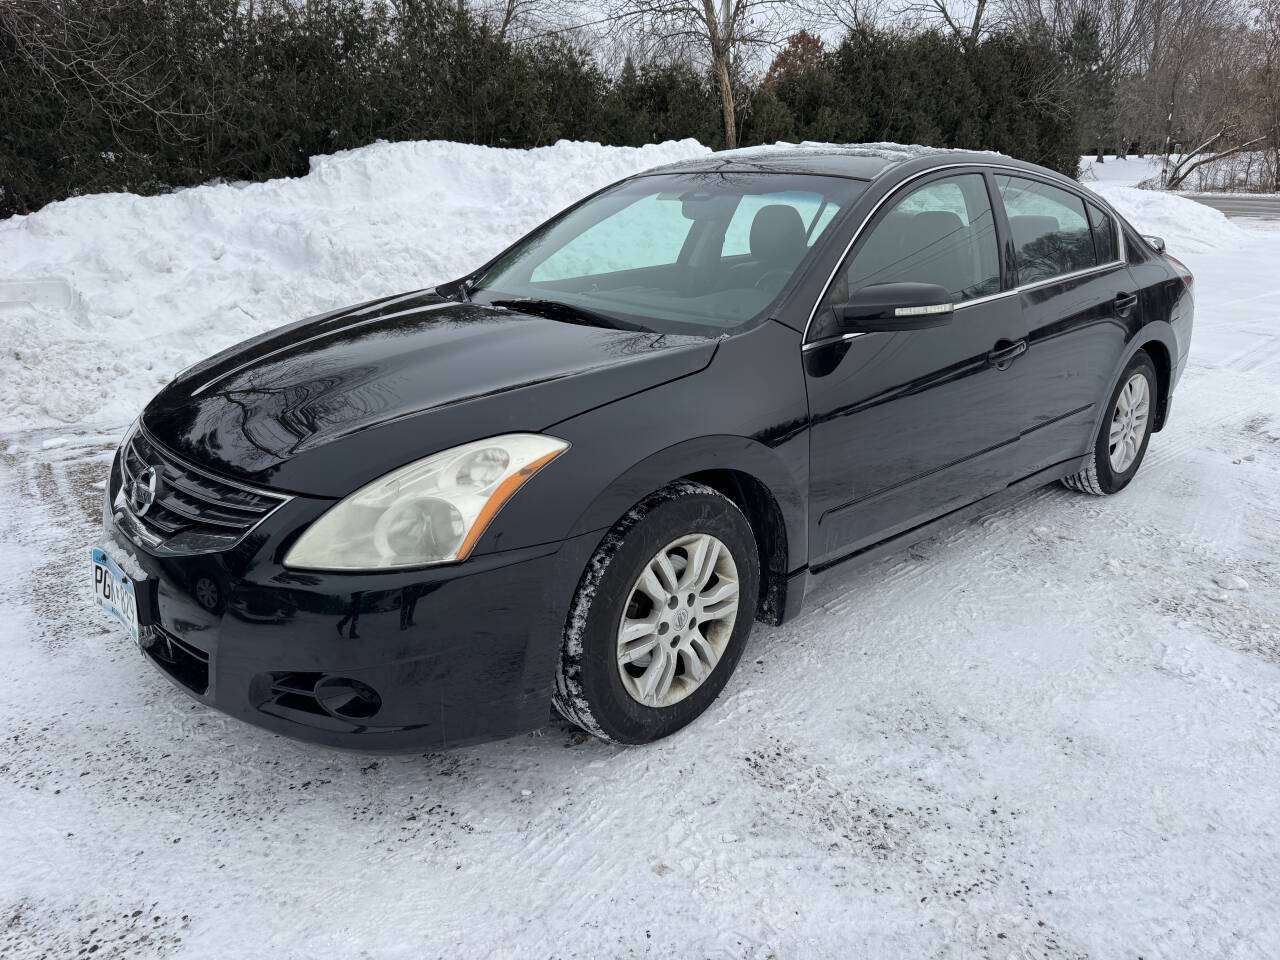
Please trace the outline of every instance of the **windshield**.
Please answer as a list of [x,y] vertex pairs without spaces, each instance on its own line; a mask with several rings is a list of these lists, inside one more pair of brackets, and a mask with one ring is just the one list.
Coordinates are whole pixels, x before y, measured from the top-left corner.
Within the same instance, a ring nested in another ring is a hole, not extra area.
[[666,333],[688,333],[717,336],[760,318],[835,218],[863,190],[864,182],[836,177],[750,173],[694,173],[647,176],[628,181],[590,200],[530,235],[472,280],[468,293],[478,302],[518,308],[522,300],[537,312],[588,322]]

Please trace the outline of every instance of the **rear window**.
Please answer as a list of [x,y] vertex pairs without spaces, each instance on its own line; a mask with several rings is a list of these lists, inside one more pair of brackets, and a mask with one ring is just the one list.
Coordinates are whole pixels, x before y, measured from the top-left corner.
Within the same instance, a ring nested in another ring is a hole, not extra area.
[[996,178],[1005,207],[1016,252],[1019,283],[1030,283],[1090,268],[1097,264],[1092,232],[1086,214],[1084,201],[1075,194],[1036,180],[1003,175]]
[[1150,249],[1144,240],[1127,228],[1123,228],[1125,245],[1126,261],[1130,263],[1140,263],[1145,262],[1151,258],[1151,253]]
[[1114,225],[1111,216],[1092,204],[1088,204],[1087,208],[1090,222],[1093,232],[1097,263],[1104,264],[1116,260],[1116,242]]

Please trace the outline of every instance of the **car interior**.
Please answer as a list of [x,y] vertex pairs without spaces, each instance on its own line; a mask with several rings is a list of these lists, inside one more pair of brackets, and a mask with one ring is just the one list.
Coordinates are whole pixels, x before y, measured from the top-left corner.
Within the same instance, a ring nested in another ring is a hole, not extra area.
[[[774,300],[839,211],[843,199],[808,190],[750,193],[697,190],[648,194],[596,221],[543,256],[532,256],[516,266],[515,277],[503,277],[502,290],[518,286],[520,296],[565,300],[648,324],[648,319],[663,318],[662,331],[717,334],[756,318]],[[670,250],[669,262],[630,267],[616,261],[617,252],[644,230],[660,234]],[[601,247],[614,251],[615,262],[601,262],[595,251]],[[853,183],[827,178],[834,185]],[[643,216],[629,213],[645,207]]]

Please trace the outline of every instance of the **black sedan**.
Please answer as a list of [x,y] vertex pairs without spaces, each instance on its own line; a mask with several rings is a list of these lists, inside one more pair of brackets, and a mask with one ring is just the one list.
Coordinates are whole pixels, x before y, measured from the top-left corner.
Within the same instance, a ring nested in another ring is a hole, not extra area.
[[150,660],[198,700],[285,735],[360,750],[416,750],[501,737],[544,725],[550,706],[595,735],[624,743],[648,742],[681,728],[709,707],[735,670],[754,620],[777,624],[796,616],[815,577],[838,565],[883,555],[1001,498],[1059,480],[1088,494],[1116,494],[1135,476],[1153,431],[1161,430],[1188,353],[1193,313],[1190,273],[1078,183],[1040,167],[989,154],[846,148],[717,154],[632,177],[581,200],[463,279],[293,323],[188,368],[149,404],[117,452],[107,488],[103,545],[91,551],[97,600],[122,619]]

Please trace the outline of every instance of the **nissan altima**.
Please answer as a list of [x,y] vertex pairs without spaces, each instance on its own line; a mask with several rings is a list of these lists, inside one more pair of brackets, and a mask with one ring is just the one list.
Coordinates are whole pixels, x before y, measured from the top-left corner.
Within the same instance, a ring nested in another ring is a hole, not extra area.
[[1152,434],[1166,424],[1193,330],[1192,275],[1154,238],[1141,237],[1109,204],[1068,177],[994,154],[848,147],[720,154],[635,175],[571,206],[462,279],[288,324],[184,370],[148,404],[116,453],[106,490],[103,541],[90,550],[95,599],[123,622],[147,658],[193,698],[270,730],[327,745],[370,751],[419,750],[507,736],[546,724],[551,708],[600,738],[638,744],[672,734],[709,708],[735,671],[754,621],[777,624],[796,616],[815,577],[898,549],[996,501],[1058,480],[1086,494],[1115,495],[1134,479]]

